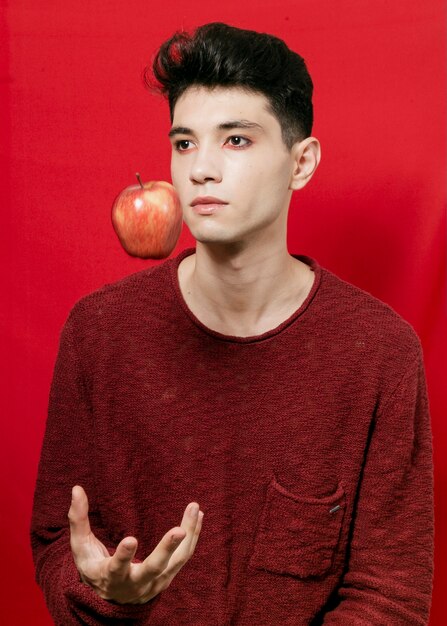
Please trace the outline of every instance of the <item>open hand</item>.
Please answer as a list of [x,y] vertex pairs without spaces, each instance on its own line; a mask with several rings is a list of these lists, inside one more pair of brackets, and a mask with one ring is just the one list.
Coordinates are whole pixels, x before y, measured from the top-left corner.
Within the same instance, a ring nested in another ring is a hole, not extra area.
[[119,603],[141,604],[147,602],[167,588],[175,576],[191,557],[194,552],[202,526],[203,513],[196,502],[189,503],[184,512],[181,524],[167,532],[149,556],[141,563],[132,562],[138,546],[137,538],[125,537],[118,545],[112,557],[106,548],[91,531],[88,515],[88,502],[86,493],[81,486],[74,486],[72,492],[72,501],[68,515],[70,526],[70,544],[74,560],[83,582],[91,586],[101,598]]

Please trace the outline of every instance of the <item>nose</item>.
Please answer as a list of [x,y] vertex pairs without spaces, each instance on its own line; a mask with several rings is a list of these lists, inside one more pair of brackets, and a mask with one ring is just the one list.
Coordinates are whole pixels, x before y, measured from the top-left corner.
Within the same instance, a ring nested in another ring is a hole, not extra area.
[[222,175],[221,168],[217,154],[213,151],[211,147],[201,146],[195,152],[191,164],[190,179],[193,183],[202,184],[209,181],[216,182],[220,182],[222,179]]

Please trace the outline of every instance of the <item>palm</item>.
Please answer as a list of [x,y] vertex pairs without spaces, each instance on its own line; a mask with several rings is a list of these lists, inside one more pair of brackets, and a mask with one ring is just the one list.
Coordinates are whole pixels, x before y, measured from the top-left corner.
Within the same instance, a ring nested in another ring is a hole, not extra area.
[[136,552],[138,543],[134,537],[126,537],[118,545],[112,556],[105,545],[95,536],[90,527],[88,515],[88,499],[82,487],[76,486],[73,490],[71,507],[69,512],[70,530],[70,543],[74,560],[83,582],[91,586],[100,597],[122,603],[144,603],[168,587],[173,578],[193,554],[200,533],[203,514],[196,503],[192,503],[185,509],[181,525],[168,531],[150,555],[141,563],[132,562]]
[[102,542],[98,540],[92,532],[91,532],[78,544],[75,559],[76,564],[79,570],[83,572],[84,582],[89,582],[98,578],[102,573],[107,563],[111,558],[109,552]]

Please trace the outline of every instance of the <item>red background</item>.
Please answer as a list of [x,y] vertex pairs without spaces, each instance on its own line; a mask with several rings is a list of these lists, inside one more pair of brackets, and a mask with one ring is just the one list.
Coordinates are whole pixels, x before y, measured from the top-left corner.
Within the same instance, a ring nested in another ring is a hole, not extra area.
[[[315,134],[322,142],[323,160],[310,186],[294,196],[290,213],[289,252],[312,255],[324,266],[390,304],[415,327],[423,343],[430,397],[435,450],[436,530],[435,584],[431,624],[446,624],[443,594],[447,570],[445,524],[446,455],[445,386],[446,313],[445,302],[445,12],[443,0],[389,2],[385,1],[327,0],[312,3],[302,0],[242,2],[227,0],[218,11],[201,0],[180,0],[171,5],[135,0],[59,2],[2,2],[0,30],[1,216],[2,291],[1,342],[7,348],[1,361],[2,426],[0,464],[2,566],[0,616],[5,624],[41,626],[52,624],[34,580],[28,537],[32,496],[46,414],[49,388],[62,324],[75,300],[106,283],[146,267],[149,263],[127,257],[114,234],[110,220],[111,202],[122,188],[135,182],[135,171],[140,171],[144,180],[169,179],[168,104],[144,90],[140,76],[158,45],[180,27],[190,28],[209,21],[224,21],[236,26],[275,33],[306,58],[315,84]],[[173,254],[194,243],[186,227]]]

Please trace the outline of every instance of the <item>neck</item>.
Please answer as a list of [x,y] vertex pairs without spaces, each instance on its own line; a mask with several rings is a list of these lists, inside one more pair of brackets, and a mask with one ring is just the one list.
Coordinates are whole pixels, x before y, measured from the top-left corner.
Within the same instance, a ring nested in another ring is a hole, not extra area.
[[242,327],[249,329],[267,327],[276,320],[293,312],[305,298],[310,290],[313,279],[313,273],[308,266],[290,255],[285,244],[274,246],[262,246],[262,248],[209,244],[197,242],[196,254],[186,258],[190,265],[184,268],[182,279],[184,295],[187,302],[212,324],[223,328]]
[[221,246],[217,247],[204,246],[197,243],[195,264],[192,276],[192,283],[198,296],[218,310],[238,314],[242,313],[253,314],[260,313],[284,290],[285,284],[291,279],[292,267],[296,262],[288,253],[285,248],[271,249],[267,252],[248,248],[239,250]]

